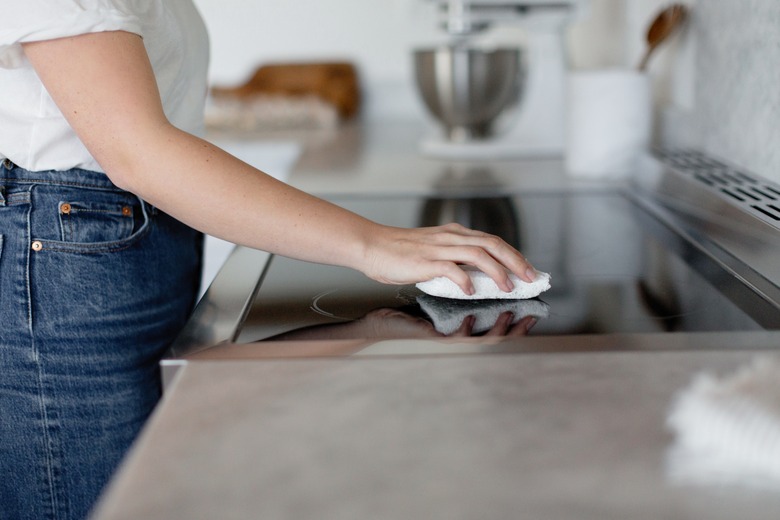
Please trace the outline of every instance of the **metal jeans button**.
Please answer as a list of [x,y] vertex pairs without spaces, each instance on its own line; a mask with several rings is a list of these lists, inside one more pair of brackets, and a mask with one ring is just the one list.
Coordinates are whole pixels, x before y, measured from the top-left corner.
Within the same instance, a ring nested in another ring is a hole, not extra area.
[[9,169],[13,169],[15,165],[14,164],[10,159],[6,158],[2,163],[5,168],[11,170]]

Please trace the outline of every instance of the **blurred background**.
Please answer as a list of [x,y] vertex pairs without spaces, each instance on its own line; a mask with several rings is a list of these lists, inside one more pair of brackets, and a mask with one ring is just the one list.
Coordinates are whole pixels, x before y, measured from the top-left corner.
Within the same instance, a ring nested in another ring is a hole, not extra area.
[[[776,0],[688,0],[692,15],[686,28],[656,53],[650,66],[656,107],[656,142],[690,145],[729,159],[773,180],[780,180],[780,131],[776,123],[780,118],[780,66],[780,3]],[[211,82],[217,86],[243,83],[257,66],[273,62],[341,60],[356,64],[359,72],[363,98],[362,117],[420,117],[424,112],[413,83],[412,49],[442,40],[442,32],[436,26],[432,5],[424,0],[255,0],[195,0],[209,27],[212,40]],[[656,12],[669,3],[659,0],[587,0],[577,20],[567,30],[568,61],[572,70],[636,66],[644,49],[647,26]]]

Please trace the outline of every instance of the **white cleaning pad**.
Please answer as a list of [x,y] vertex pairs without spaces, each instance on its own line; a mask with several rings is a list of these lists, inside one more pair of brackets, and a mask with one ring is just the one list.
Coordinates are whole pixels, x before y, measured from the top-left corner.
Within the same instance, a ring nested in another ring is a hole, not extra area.
[[417,288],[430,295],[447,298],[476,300],[481,299],[526,299],[533,298],[550,288],[550,274],[538,271],[536,279],[531,284],[510,273],[510,278],[515,287],[511,292],[505,292],[497,287],[495,282],[485,273],[469,266],[461,267],[471,278],[475,291],[473,295],[467,295],[453,282],[445,277],[438,277],[428,281],[416,284]]
[[678,396],[668,418],[668,425],[676,435],[676,441],[669,453],[668,468],[670,476],[678,481],[709,484],[718,483],[737,483],[780,489],[780,356],[762,356],[728,376],[720,378],[709,374],[700,374],[695,381]]
[[417,296],[417,301],[423,311],[428,315],[437,331],[448,336],[458,330],[468,316],[474,316],[475,320],[471,333],[478,334],[490,330],[495,324],[502,313],[509,311],[513,313],[512,326],[528,315],[538,318],[547,318],[549,314],[549,305],[539,300],[500,300],[466,301],[440,298],[427,295]]

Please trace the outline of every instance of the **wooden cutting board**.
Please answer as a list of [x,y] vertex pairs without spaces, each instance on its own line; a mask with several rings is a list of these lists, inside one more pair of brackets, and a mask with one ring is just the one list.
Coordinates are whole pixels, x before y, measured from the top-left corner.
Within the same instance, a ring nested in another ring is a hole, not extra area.
[[279,63],[260,66],[245,84],[234,87],[214,87],[210,90],[215,98],[236,98],[249,101],[253,96],[264,95],[275,95],[292,97],[315,96],[335,107],[341,119],[345,120],[354,116],[359,112],[361,96],[357,71],[352,63],[340,62],[319,62],[315,63]]

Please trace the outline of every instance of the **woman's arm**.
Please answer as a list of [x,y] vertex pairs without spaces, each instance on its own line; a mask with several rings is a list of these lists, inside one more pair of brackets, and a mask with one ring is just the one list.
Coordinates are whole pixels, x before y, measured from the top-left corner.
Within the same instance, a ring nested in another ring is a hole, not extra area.
[[116,185],[133,193],[194,228],[232,242],[299,259],[354,268],[379,281],[398,284],[412,283],[443,275],[450,278],[469,294],[473,289],[469,278],[455,263],[471,264],[488,273],[504,290],[512,289],[503,265],[526,281],[531,281],[530,267],[521,254],[494,236],[453,225],[432,228],[402,229],[378,224],[284,184],[201,139],[175,128],[165,117],[153,72],[140,36],[118,30],[25,44],[24,50],[52,98],[91,153]]

